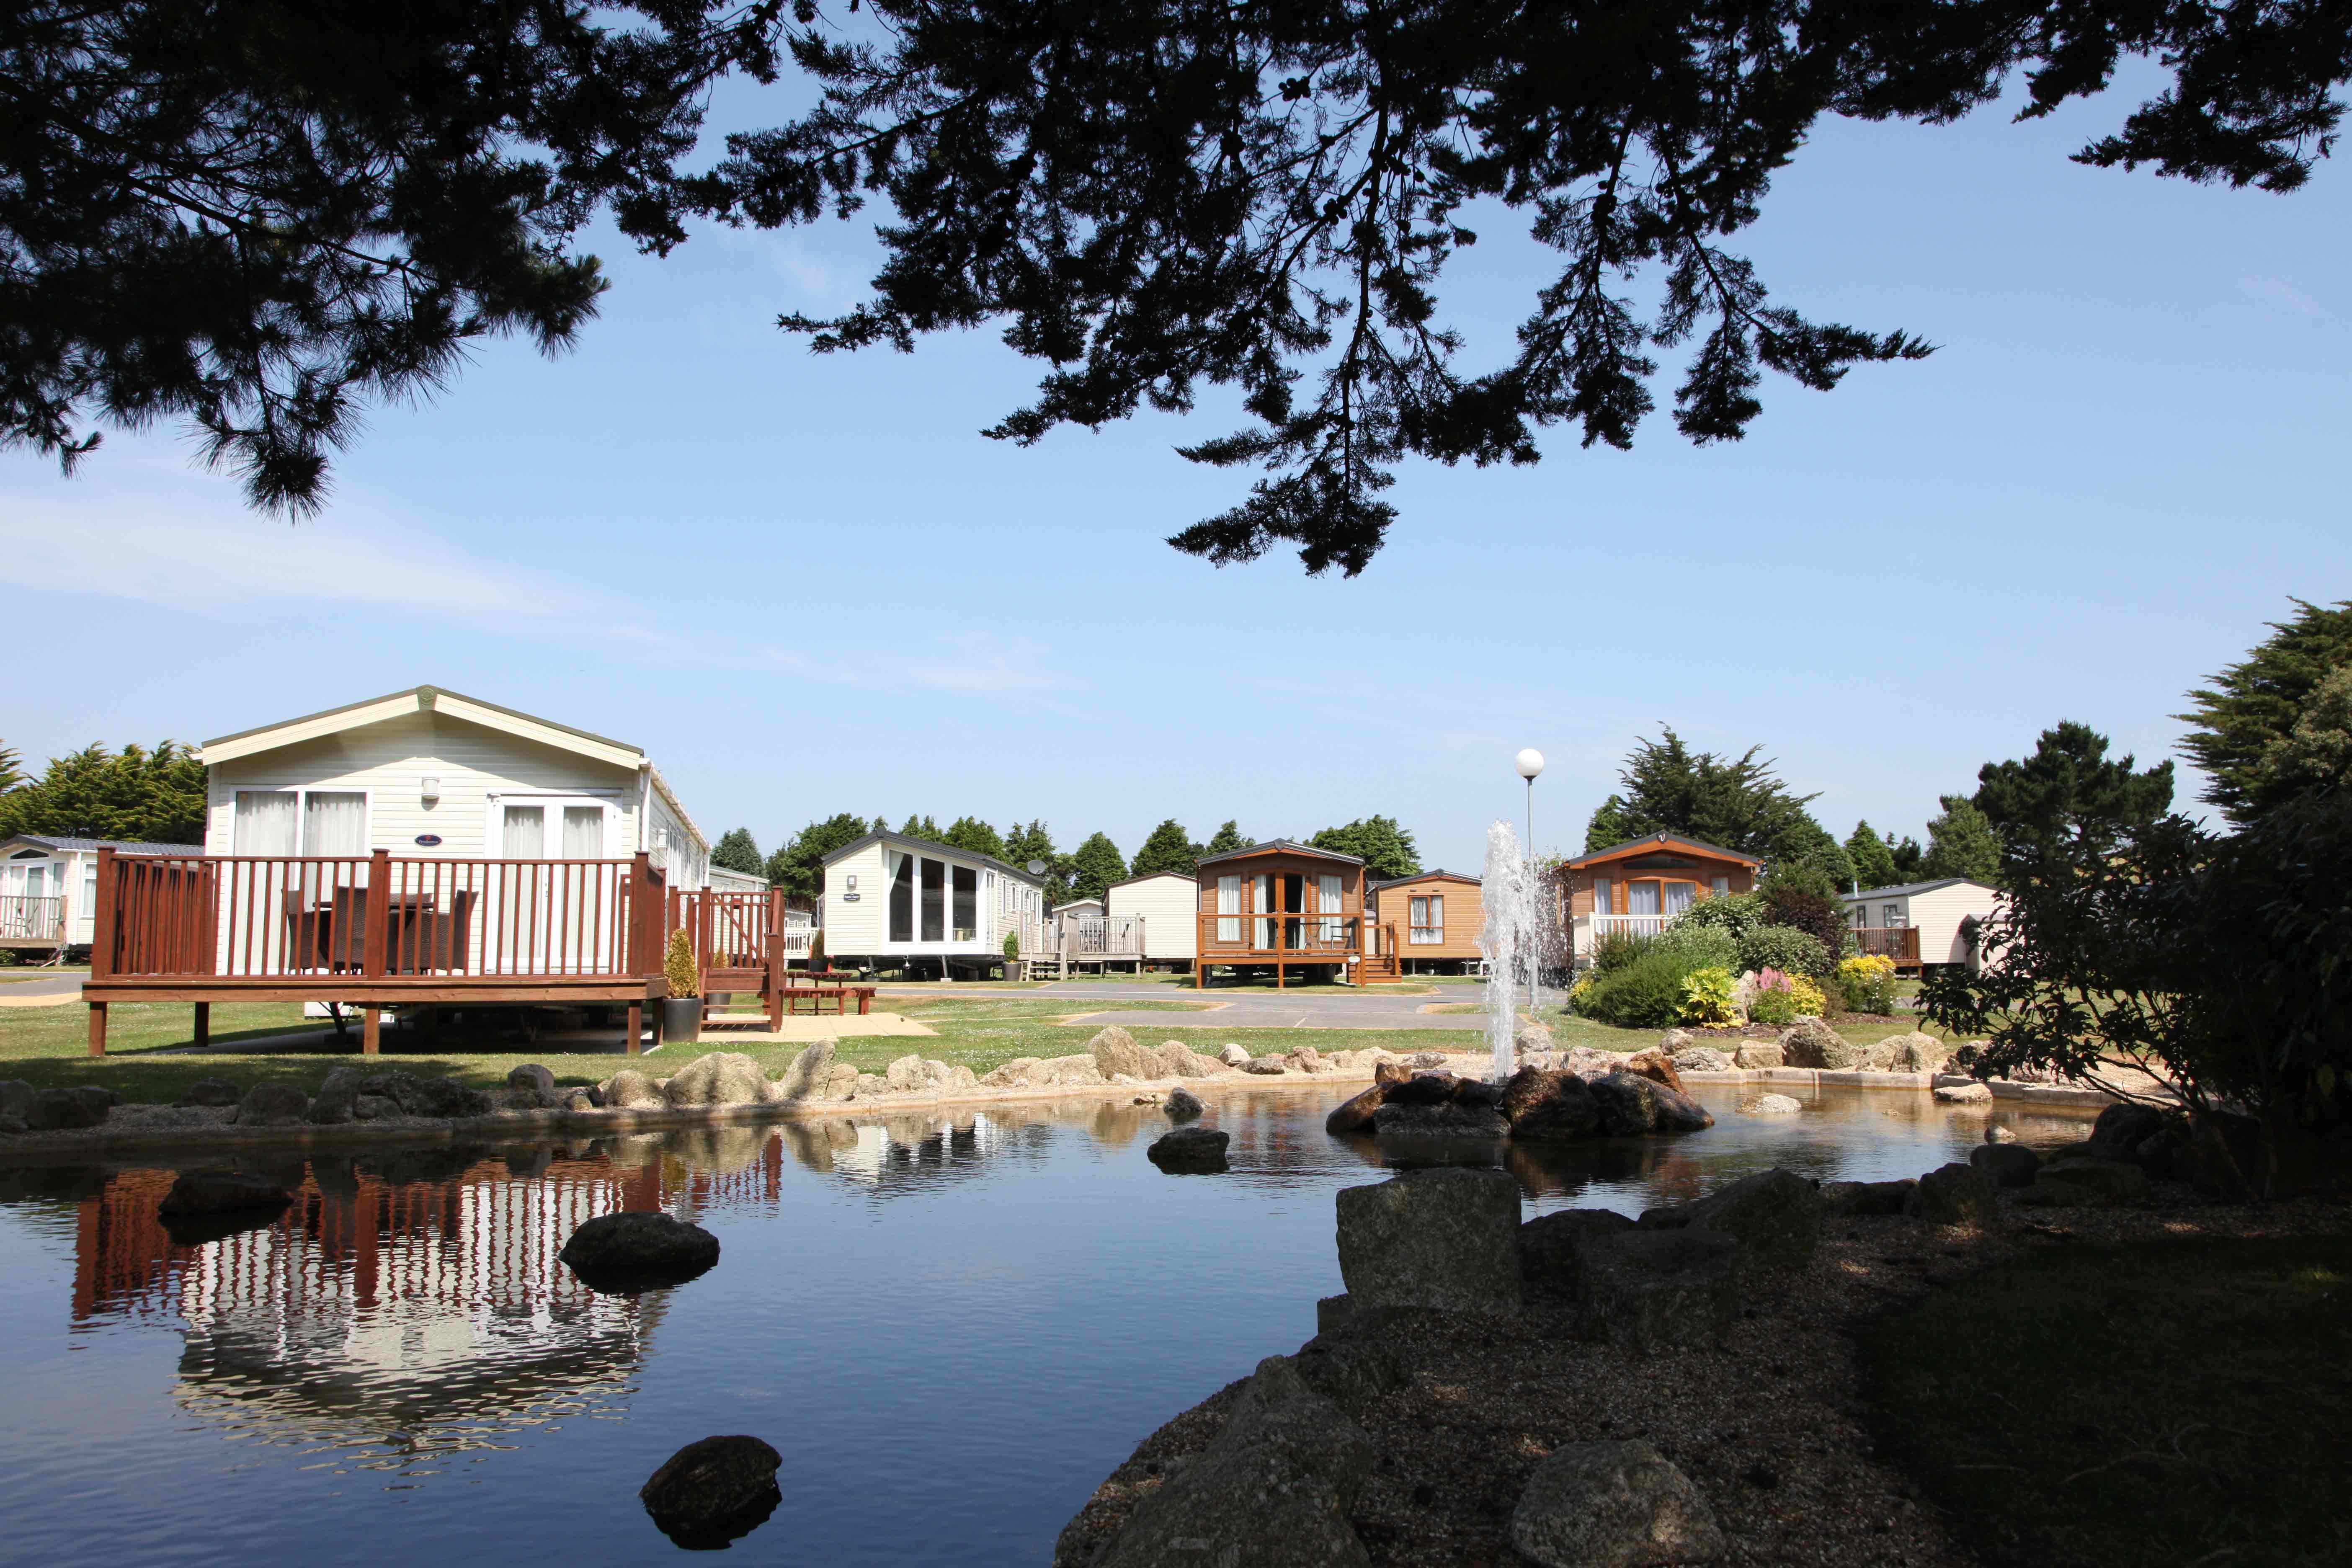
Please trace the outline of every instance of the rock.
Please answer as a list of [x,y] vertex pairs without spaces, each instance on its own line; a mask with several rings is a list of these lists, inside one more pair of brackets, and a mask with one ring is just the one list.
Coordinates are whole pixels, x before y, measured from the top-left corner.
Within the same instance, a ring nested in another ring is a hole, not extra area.
[[0,1135],[18,1135],[30,1131],[29,1126],[22,1117],[0,1111]]
[[1302,1046],[1286,1054],[1285,1060],[1286,1065],[1297,1070],[1310,1074],[1328,1074],[1338,1070],[1337,1065],[1324,1058],[1310,1046]]
[[2106,1201],[2091,1187],[2063,1181],[2038,1180],[2015,1194],[2014,1202],[2021,1208],[2062,1208],[2100,1206]]
[[1739,1109],[1742,1113],[1764,1115],[1785,1115],[1801,1113],[1803,1108],[1800,1101],[1789,1096],[1767,1093],[1742,1104]]
[[370,1075],[364,1068],[343,1066],[330,1072],[306,1112],[305,1120],[315,1125],[347,1124],[356,1120],[354,1106],[362,1084]]
[[100,1126],[105,1120],[112,1102],[112,1090],[89,1086],[42,1089],[33,1092],[19,1117],[32,1131],[79,1130]]
[[1549,1053],[1554,1047],[1554,1040],[1551,1029],[1546,1025],[1521,1022],[1514,1034],[1514,1048],[1523,1056],[1532,1053]]
[[1668,1029],[1662,1034],[1654,1048],[1670,1058],[1675,1054],[1697,1043],[1697,1037],[1688,1028],[1676,1027]]
[[1536,1467],[1510,1518],[1510,1543],[1524,1559],[1543,1568],[1610,1568],[1712,1562],[1727,1551],[1727,1542],[1705,1496],[1686,1476],[1645,1441],[1564,1443]]
[[1620,1071],[1590,1084],[1598,1107],[1601,1131],[1606,1136],[1636,1136],[1653,1132],[1697,1131],[1713,1125],[1713,1117],[1694,1100],[1647,1077]]
[[2116,1160],[2133,1159],[2137,1147],[2147,1140],[2165,1132],[2168,1127],[2164,1113],[2154,1106],[2120,1101],[2104,1108],[2095,1121],[2088,1142],[2106,1158]]
[[1739,1244],[1730,1236],[1707,1230],[1638,1229],[1587,1237],[1580,1257],[1579,1307],[1584,1336],[1644,1353],[1717,1342],[1727,1331],[1740,1303],[1738,1272]]
[[2008,1127],[1996,1123],[1987,1125],[1984,1134],[1984,1142],[1990,1144],[2009,1144],[2016,1142],[2016,1135]]
[[1730,1235],[1740,1246],[1740,1266],[1748,1272],[1801,1268],[1811,1259],[1819,1241],[1822,1217],[1820,1194],[1816,1183],[1793,1172],[1777,1168],[1739,1179],[1687,1205],[1689,1230]]
[[239,1104],[235,1122],[242,1127],[299,1125],[309,1108],[309,1098],[294,1086],[281,1083],[262,1083],[249,1089]]
[[1577,1073],[1530,1068],[1521,1068],[1504,1087],[1500,1109],[1515,1139],[1563,1142],[1592,1137],[1600,1131],[1601,1110],[1591,1085]]
[[669,1078],[662,1092],[667,1105],[677,1108],[760,1104],[769,1099],[769,1083],[759,1062],[740,1053],[711,1052],[696,1058]]
[[1619,1070],[1625,1059],[1622,1055],[1581,1046],[1572,1046],[1565,1053],[1564,1068],[1590,1080]]
[[[833,1076],[838,1044],[828,1038],[811,1043],[797,1054],[772,1086],[771,1093],[777,1100],[793,1101],[827,1098],[823,1091],[835,1081]],[[854,1087],[855,1072],[853,1068],[846,1082]]]
[[2034,1184],[2042,1163],[2039,1156],[2022,1144],[1987,1142],[1979,1144],[1969,1153],[1969,1163],[1982,1173],[1995,1189],[2029,1187]]
[[666,1461],[641,1488],[639,1496],[648,1514],[682,1545],[701,1543],[683,1537],[704,1538],[717,1532],[719,1543],[736,1538],[736,1533],[719,1533],[711,1529],[760,1510],[762,1502],[772,1508],[781,1496],[775,1479],[782,1457],[766,1442],[750,1436],[710,1436],[686,1446]]
[[708,1271],[719,1258],[719,1242],[710,1232],[659,1211],[614,1213],[592,1218],[575,1229],[558,1256],[591,1289],[608,1294],[625,1294],[682,1283]]
[[572,1112],[588,1111],[599,1109],[593,1093],[588,1087],[573,1086],[555,1090],[556,1109]]
[[397,1102],[381,1096],[362,1094],[355,1097],[352,1103],[352,1118],[358,1121],[371,1121],[400,1114]]
[[1913,1031],[1884,1042],[1889,1048],[1889,1070],[1909,1072],[1937,1072],[1941,1070],[1953,1054],[1954,1047],[1924,1032]]
[[1637,1228],[1644,1230],[1678,1230],[1687,1227],[1691,1217],[1691,1207],[1687,1205],[1653,1206],[1643,1211],[1637,1222]]
[[1444,1053],[1435,1051],[1423,1051],[1412,1055],[1408,1060],[1410,1066],[1420,1068],[1442,1068],[1447,1066],[1449,1058]]
[[193,1081],[184,1088],[176,1103],[182,1107],[226,1107],[239,1104],[243,1090],[235,1082],[215,1078],[205,1078]]
[[1733,1053],[1733,1064],[1743,1070],[1763,1070],[1779,1068],[1786,1065],[1785,1054],[1779,1044],[1750,1042],[1735,1047]]
[[1930,1224],[1953,1226],[1979,1226],[1989,1224],[1996,1214],[1992,1185],[1986,1176],[1971,1165],[1953,1163],[1922,1175],[1906,1203],[1905,1213],[1910,1217]]
[[246,1209],[281,1209],[293,1203],[292,1194],[275,1182],[258,1173],[222,1169],[204,1169],[180,1173],[159,1206],[159,1214],[165,1220]]
[[827,1067],[813,1089],[811,1098],[821,1102],[837,1102],[848,1100],[854,1095],[859,1075],[852,1065],[836,1060]]
[[1230,1136],[1226,1131],[1196,1126],[1181,1126],[1169,1131],[1150,1144],[1146,1156],[1162,1171],[1171,1173],[1219,1173],[1229,1170],[1226,1155]]
[[1139,1079],[1152,1076],[1152,1064],[1127,1030],[1118,1026],[1110,1026],[1100,1030],[1087,1044],[1087,1048],[1106,1080],[1122,1073]]
[[1201,1116],[1205,1109],[1204,1103],[1191,1090],[1180,1087],[1169,1091],[1164,1103],[1164,1112],[1172,1121],[1189,1121]]
[[1525,1288],[1573,1301],[1580,1297],[1581,1279],[1581,1250],[1591,1238],[1633,1230],[1634,1221],[1615,1210],[1562,1210],[1525,1222],[1519,1230],[1519,1250],[1522,1281]]
[[635,1069],[622,1069],[600,1085],[606,1107],[628,1110],[647,1110],[663,1108],[665,1101],[646,1074]]
[[936,1096],[978,1086],[978,1080],[968,1067],[954,1066],[910,1054],[889,1062],[884,1079],[888,1092]]
[[1283,1060],[1271,1058],[1250,1059],[1242,1064],[1240,1068],[1243,1072],[1261,1076],[1285,1076],[1287,1069]]
[[1317,1305],[1317,1330],[1318,1336],[1334,1333],[1349,1326],[1353,1321],[1352,1301],[1344,1292],[1338,1295],[1318,1299]]
[[2152,1198],[2152,1188],[2145,1171],[2127,1159],[2079,1158],[2053,1162],[2041,1170],[2040,1180],[2050,1183],[2061,1183],[2085,1187],[2107,1202],[2133,1205],[2145,1204]]
[[1634,1053],[1624,1059],[1621,1070],[1648,1078],[1679,1093],[1685,1092],[1685,1087],[1670,1056],[1654,1047]]
[[1455,1078],[1452,1098],[1454,1103],[1476,1108],[1500,1110],[1505,1093],[1504,1086],[1475,1078]]
[[1990,1086],[1981,1082],[1972,1082],[1968,1084],[1938,1086],[1933,1089],[1933,1097],[1936,1101],[1948,1105],[1990,1109],[1994,1098]]
[[1333,1109],[1327,1116],[1325,1125],[1328,1133],[1337,1136],[1360,1135],[1372,1131],[1374,1115],[1386,1102],[1394,1085],[1392,1081],[1376,1080],[1373,1084]]
[[1852,1069],[1857,1059],[1857,1050],[1818,1017],[1803,1017],[1782,1032],[1778,1042],[1786,1064],[1790,1067],[1835,1070]]
[[1054,1058],[1014,1058],[995,1069],[977,1082],[992,1087],[1053,1087],[1103,1084],[1107,1081],[1091,1055],[1075,1055]]
[[1374,1455],[1370,1438],[1330,1401],[1314,1391],[1286,1357],[1265,1361],[1236,1399],[1223,1428],[1204,1450],[1139,1499],[1128,1521],[1093,1560],[1093,1568],[1368,1568],[1370,1558],[1347,1517],[1372,1470]]
[[1821,1192],[1825,1215],[1843,1217],[1903,1215],[1917,1183],[1910,1179],[1878,1182],[1839,1182],[1824,1184]]
[[374,1073],[361,1079],[357,1092],[394,1100],[404,1114],[425,1117],[451,1118],[487,1115],[493,1106],[489,1096],[447,1077],[419,1078],[401,1071]]
[[1198,1079],[1220,1077],[1229,1070],[1222,1062],[1196,1052],[1180,1041],[1171,1040],[1164,1042],[1153,1050],[1159,1069],[1158,1076],[1164,1078]]
[[509,1088],[534,1089],[542,1095],[554,1096],[556,1089],[556,1081],[551,1070],[542,1065],[533,1064],[521,1064],[512,1068],[507,1076],[507,1083]]
[[[22,1121],[28,1119],[37,1091],[31,1084],[24,1080],[0,1079],[0,1115]],[[197,1080],[201,1082],[215,1082],[219,1080]]]
[[[883,1077],[868,1073],[858,1073],[854,1084],[853,1100],[872,1100],[883,1097],[892,1092],[890,1086]],[[1088,1058],[1088,1067],[1092,1068],[1092,1060]]]
[[1518,1257],[1519,1191],[1516,1179],[1500,1171],[1444,1168],[1402,1173],[1383,1183],[1342,1189],[1336,1195],[1338,1252],[1342,1277],[1357,1310],[1400,1306],[1472,1313],[1515,1313],[1521,1301]]
[[1392,1102],[1380,1106],[1373,1114],[1372,1130],[1379,1136],[1435,1137],[1501,1140],[1511,1136],[1510,1124],[1498,1109],[1449,1100],[1430,1103]]
[[1251,1059],[1248,1052],[1237,1044],[1228,1043],[1222,1047],[1218,1054],[1218,1059],[1229,1067],[1243,1067]]
[[1713,1047],[1694,1045],[1675,1052],[1670,1059],[1679,1072],[1719,1072],[1732,1070],[1735,1065],[1732,1058]]
[[1337,1333],[1328,1335],[1321,1330],[1318,1302],[1318,1336],[1305,1344],[1292,1360],[1298,1373],[1308,1387],[1353,1418],[1360,1419],[1381,1396],[1407,1385],[1411,1380],[1402,1359],[1388,1344],[1374,1337]]

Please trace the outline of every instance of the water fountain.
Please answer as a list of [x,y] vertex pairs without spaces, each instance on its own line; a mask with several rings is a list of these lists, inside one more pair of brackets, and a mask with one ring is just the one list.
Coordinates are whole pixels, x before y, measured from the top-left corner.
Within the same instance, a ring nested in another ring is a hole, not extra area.
[[1482,890],[1485,919],[1478,943],[1487,966],[1486,994],[1495,1078],[1507,1080],[1516,1068],[1516,1041],[1522,978],[1532,1006],[1541,952],[1538,880],[1509,823],[1498,819],[1489,826]]

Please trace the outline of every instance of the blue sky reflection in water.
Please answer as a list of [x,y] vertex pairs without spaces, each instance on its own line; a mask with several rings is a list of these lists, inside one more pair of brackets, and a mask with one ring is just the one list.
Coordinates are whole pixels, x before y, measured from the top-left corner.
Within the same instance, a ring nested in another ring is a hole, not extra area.
[[[0,1384],[13,1394],[0,1445],[6,1563],[496,1562],[502,1564],[656,1562],[677,1552],[643,1514],[635,1489],[676,1447],[710,1433],[754,1432],[783,1452],[782,1506],[733,1552],[748,1560],[824,1563],[1042,1563],[1061,1524],[1141,1435],[1255,1363],[1311,1336],[1316,1298],[1339,1290],[1331,1193],[1378,1176],[1379,1153],[1321,1131],[1332,1093],[1235,1093],[1210,1111],[1234,1136],[1231,1175],[1165,1177],[1143,1155],[1163,1121],[1156,1110],[1083,1104],[904,1116],[824,1126],[694,1131],[567,1149],[377,1153],[276,1169],[303,1197],[281,1225],[195,1248],[170,1248],[152,1220],[169,1167],[0,1173]],[[1706,1090],[1717,1127],[1685,1139],[1579,1146],[1515,1162],[1534,1213],[1570,1205],[1638,1210],[1779,1163],[1825,1178],[1909,1175],[1965,1153],[1985,1123],[1899,1091],[1827,1091],[1799,1117],[1738,1116],[1731,1090]],[[589,1213],[658,1204],[706,1224],[723,1239],[720,1267],[688,1287],[628,1301],[590,1296],[552,1255]],[[2072,1141],[2080,1120],[2003,1115],[2030,1143]]]

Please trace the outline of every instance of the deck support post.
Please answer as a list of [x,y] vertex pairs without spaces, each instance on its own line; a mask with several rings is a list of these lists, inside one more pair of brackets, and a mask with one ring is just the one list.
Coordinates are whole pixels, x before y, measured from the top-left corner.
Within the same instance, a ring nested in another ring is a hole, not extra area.
[[88,1054],[92,1058],[105,1057],[108,1014],[108,1004],[103,1002],[89,1003],[89,1037]]
[[381,1033],[381,1006],[373,1003],[363,1004],[362,1016],[362,1049],[363,1055],[372,1057],[379,1054]]
[[641,1054],[641,1032],[643,1025],[644,1003],[633,999],[626,1005],[625,1053],[633,1057]]
[[193,1005],[192,1042],[198,1048],[205,1048],[209,1043],[209,1003],[199,1002]]

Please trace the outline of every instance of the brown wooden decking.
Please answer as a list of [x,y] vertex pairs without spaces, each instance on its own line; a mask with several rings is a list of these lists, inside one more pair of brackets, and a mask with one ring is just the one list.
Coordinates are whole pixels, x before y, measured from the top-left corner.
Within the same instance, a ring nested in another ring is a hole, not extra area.
[[1916,927],[1886,927],[1883,928],[1856,928],[1854,933],[1862,954],[1890,957],[1895,963],[1898,971],[1922,968],[1919,929]]

